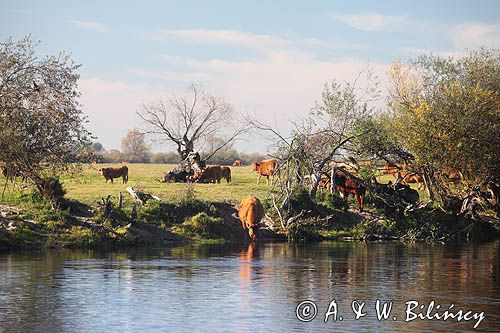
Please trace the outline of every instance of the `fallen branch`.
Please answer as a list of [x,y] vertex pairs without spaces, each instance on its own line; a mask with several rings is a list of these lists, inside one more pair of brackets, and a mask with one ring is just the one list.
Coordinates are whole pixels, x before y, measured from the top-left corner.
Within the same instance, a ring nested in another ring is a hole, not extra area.
[[154,199],[159,202],[162,200],[157,196],[152,194],[139,191],[135,191],[132,187],[128,186],[126,190],[132,197],[142,205],[144,205],[145,202],[150,199]]

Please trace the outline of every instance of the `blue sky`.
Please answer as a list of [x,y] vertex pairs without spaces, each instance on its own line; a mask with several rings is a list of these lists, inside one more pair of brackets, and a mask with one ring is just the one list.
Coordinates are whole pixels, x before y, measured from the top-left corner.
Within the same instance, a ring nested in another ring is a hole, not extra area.
[[[180,93],[192,82],[202,82],[206,89],[224,96],[236,109],[279,124],[284,133],[290,128],[288,121],[306,114],[320,96],[324,83],[333,79],[351,81],[360,69],[368,64],[384,83],[386,69],[393,61],[431,52],[445,56],[460,56],[467,50],[483,46],[500,48],[500,1],[205,1],[18,1],[0,0],[0,40],[12,37],[19,39],[28,34],[41,42],[39,53],[55,54],[63,50],[71,53],[75,61],[82,64],[80,88],[85,112],[89,119],[88,127],[107,149],[119,148],[121,139],[129,129],[141,126],[135,113],[143,104],[168,98],[172,93]],[[237,143],[237,148],[246,152],[265,151],[266,142],[255,134]],[[169,146],[156,146],[155,150],[169,150]]]

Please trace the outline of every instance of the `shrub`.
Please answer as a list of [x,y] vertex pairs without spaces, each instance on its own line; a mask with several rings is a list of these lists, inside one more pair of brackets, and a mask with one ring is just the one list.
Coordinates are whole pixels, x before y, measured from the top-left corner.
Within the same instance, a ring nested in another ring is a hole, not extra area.
[[230,233],[228,227],[224,223],[224,219],[216,217],[212,217],[203,212],[190,218],[180,225],[173,228],[173,231],[187,238],[196,239],[229,239]]

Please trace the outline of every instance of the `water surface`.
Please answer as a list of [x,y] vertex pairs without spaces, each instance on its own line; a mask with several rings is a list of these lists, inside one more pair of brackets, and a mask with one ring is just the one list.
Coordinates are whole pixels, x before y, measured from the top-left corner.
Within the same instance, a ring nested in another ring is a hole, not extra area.
[[[0,253],[0,331],[45,332],[135,332],[139,331],[168,332],[345,332],[357,331],[448,332],[472,331],[476,320],[466,322],[417,320],[405,324],[406,301],[414,300],[427,305],[432,299],[446,310],[452,302],[455,308],[485,313],[485,317],[476,331],[500,331],[500,295],[499,262],[500,242],[476,245],[435,245],[421,244],[324,242],[311,244],[265,243],[242,245],[193,245],[156,249],[138,249],[114,252],[70,250],[34,252]],[[317,307],[317,316],[311,322],[300,322],[296,316],[296,307],[303,300],[313,300]],[[377,321],[374,305],[377,300],[394,302],[389,320]],[[332,299],[336,301],[338,313],[344,320],[324,322],[324,315]],[[355,321],[351,305],[352,300],[366,301],[365,316]]]

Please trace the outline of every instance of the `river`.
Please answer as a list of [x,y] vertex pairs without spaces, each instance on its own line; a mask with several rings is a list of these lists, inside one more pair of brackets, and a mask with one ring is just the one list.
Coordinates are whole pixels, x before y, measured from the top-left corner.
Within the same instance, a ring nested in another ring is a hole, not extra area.
[[[275,243],[262,243],[242,245],[193,245],[113,251],[75,250],[0,253],[0,331],[41,332],[319,332],[385,332],[389,331],[416,332],[500,331],[500,282],[499,275],[500,245],[499,241],[493,243],[460,245],[339,242],[327,242],[303,244]],[[429,320],[415,319],[405,323],[408,301],[416,301],[427,308],[432,299],[435,304],[431,314],[445,311],[470,311],[468,319]],[[387,306],[392,300],[392,310],[387,320],[377,320],[376,300]],[[351,304],[356,300],[355,309],[367,314],[356,320]],[[297,319],[297,305],[304,300],[315,302],[317,312],[311,303],[303,303],[298,312],[303,321]],[[484,313],[484,317],[474,331],[478,318],[471,320],[472,314]],[[332,314],[324,321],[329,306]]]

